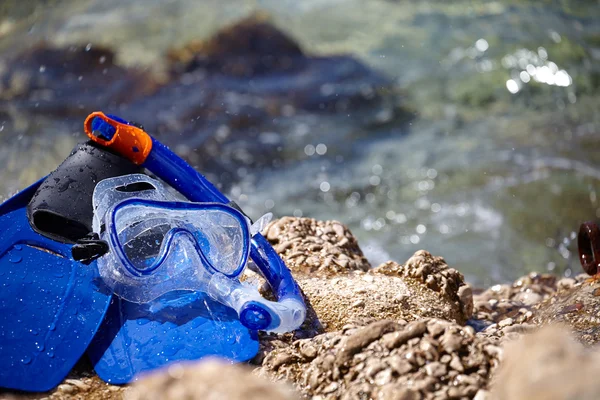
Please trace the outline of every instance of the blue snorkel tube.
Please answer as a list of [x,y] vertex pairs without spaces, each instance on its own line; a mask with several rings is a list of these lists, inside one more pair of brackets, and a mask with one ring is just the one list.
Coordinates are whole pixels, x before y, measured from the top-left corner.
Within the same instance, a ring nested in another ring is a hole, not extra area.
[[[115,116],[108,116],[100,112],[96,112],[89,115],[84,124],[85,132],[91,140],[118,153],[138,165],[147,169],[179,192],[192,202],[205,203],[220,203],[228,205],[239,210],[238,206],[218,190],[213,184],[170,149],[138,127]],[[306,309],[301,292],[290,271],[271,245],[259,232],[252,236],[250,246],[250,256],[270,286],[277,298],[278,302],[271,302],[262,298],[252,299],[242,296],[238,298],[233,287],[224,280],[222,285],[212,285],[209,294],[236,309],[243,325],[252,330],[263,330],[277,332],[287,332],[297,329],[305,319]]]

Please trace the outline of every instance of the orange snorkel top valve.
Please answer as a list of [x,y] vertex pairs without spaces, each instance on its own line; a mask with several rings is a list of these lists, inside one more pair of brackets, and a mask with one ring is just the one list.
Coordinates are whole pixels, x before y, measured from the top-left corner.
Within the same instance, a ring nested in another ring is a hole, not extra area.
[[102,112],[92,112],[86,119],[84,123],[84,128],[85,132],[90,139],[104,147],[112,150],[131,161],[137,165],[143,164],[146,160],[152,149],[152,138],[143,130],[117,117],[107,115]]

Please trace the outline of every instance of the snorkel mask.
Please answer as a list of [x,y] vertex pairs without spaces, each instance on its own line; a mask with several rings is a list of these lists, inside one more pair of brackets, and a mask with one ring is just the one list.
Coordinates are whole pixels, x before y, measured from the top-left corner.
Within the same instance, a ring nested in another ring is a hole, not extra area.
[[[252,224],[235,203],[231,202],[204,177],[166,147],[141,129],[118,118],[94,112],[87,119],[84,126],[89,137],[96,142],[124,156],[136,164],[146,168],[186,197],[188,201],[180,199],[160,182],[140,173],[107,179],[98,183],[93,194],[94,221],[93,230],[108,247],[107,252],[97,260],[100,276],[117,296],[134,303],[148,303],[166,293],[179,290],[190,290],[205,292],[213,299],[234,309],[237,313],[241,323],[249,329],[276,332],[287,332],[297,329],[305,319],[306,309],[300,291],[289,270],[260,232],[269,221],[269,215]],[[254,286],[238,280],[251,259],[270,285],[279,300],[275,302],[264,299]]]

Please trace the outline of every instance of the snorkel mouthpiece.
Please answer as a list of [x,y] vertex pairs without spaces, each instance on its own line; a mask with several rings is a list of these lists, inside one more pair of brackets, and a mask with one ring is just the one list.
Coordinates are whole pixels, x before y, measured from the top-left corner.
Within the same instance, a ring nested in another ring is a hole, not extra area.
[[146,160],[152,149],[153,140],[147,133],[137,126],[118,117],[111,115],[107,115],[102,112],[94,112],[87,117],[84,123],[84,131],[91,140],[105,147],[114,151],[137,165],[143,164]]

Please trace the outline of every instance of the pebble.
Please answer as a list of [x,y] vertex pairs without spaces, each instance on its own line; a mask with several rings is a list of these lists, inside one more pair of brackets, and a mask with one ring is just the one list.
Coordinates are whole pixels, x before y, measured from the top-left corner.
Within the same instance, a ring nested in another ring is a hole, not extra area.
[[425,369],[428,375],[431,376],[436,377],[440,377],[444,376],[447,372],[447,367],[443,364],[439,362],[431,362],[425,366]]
[[335,382],[331,382],[331,383],[321,390],[322,393],[327,394],[331,393],[337,390],[339,385]]
[[506,318],[499,322],[498,325],[500,328],[509,326],[513,324],[514,322],[515,321],[511,318]]
[[446,352],[448,353],[452,353],[456,351],[461,348],[462,344],[461,343],[461,338],[454,335],[447,331],[442,337],[441,340],[441,344]]
[[403,375],[413,370],[413,366],[409,361],[405,360],[398,356],[394,356],[389,362],[391,367],[395,371],[400,375]]
[[315,347],[311,345],[300,346],[300,352],[305,358],[309,359],[313,359],[317,355],[317,351]]
[[67,394],[71,394],[75,392],[76,390],[77,389],[73,386],[69,384],[59,384],[57,388],[58,392],[64,393]]
[[353,303],[352,303],[351,307],[363,307],[365,304],[364,300],[360,299],[358,300]]
[[463,371],[464,373],[464,368],[461,361],[459,357],[455,355],[453,355],[451,360],[449,364],[450,367],[455,370],[462,373]]
[[87,391],[90,389],[90,385],[89,385],[85,383],[80,380],[74,379],[67,379],[66,378],[65,383],[75,386],[80,390],[83,391]]

